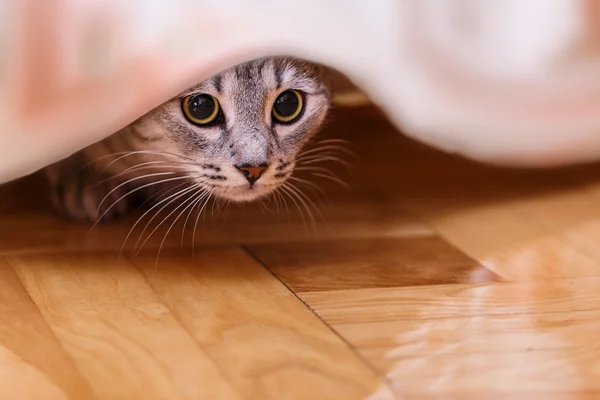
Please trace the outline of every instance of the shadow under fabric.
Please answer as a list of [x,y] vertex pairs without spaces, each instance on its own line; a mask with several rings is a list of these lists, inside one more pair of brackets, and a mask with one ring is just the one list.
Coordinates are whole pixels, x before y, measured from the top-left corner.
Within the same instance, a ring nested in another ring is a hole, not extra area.
[[267,1],[251,2],[242,0],[89,2],[77,0],[6,0],[0,3],[0,138],[0,183],[27,175],[109,135],[186,88],[231,65],[267,55],[290,55],[323,63],[344,73],[387,113],[389,117],[405,134],[435,147],[489,163],[523,166],[548,166],[600,159],[600,27],[593,22],[600,18],[600,5],[595,0],[490,0],[485,2],[464,0],[379,0],[371,3],[360,0],[306,0],[301,3]]

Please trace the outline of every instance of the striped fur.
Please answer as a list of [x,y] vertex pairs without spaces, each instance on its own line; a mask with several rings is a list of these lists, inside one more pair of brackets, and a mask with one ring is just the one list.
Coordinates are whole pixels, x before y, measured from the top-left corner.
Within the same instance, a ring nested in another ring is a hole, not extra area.
[[[116,217],[145,202],[179,193],[190,195],[204,194],[235,201],[250,201],[271,193],[283,184],[292,174],[299,151],[323,124],[330,106],[331,94],[324,67],[287,57],[269,57],[242,64],[227,70],[203,82],[160,106],[110,137],[81,151],[69,158],[46,168],[52,202],[57,211],[65,217],[92,221]],[[186,121],[181,108],[181,101],[188,94],[207,93],[218,99],[224,114],[223,122],[210,127],[198,127]],[[281,92],[288,89],[299,90],[305,94],[305,109],[300,120],[290,125],[275,124],[271,119],[271,112],[274,101]],[[269,165],[258,181],[251,186],[236,165]]]

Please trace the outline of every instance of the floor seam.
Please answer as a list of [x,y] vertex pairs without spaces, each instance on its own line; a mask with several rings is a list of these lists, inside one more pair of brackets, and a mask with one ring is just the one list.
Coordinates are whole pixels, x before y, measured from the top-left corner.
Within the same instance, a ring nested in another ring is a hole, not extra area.
[[232,391],[238,395],[240,399],[247,399],[248,397],[240,391],[239,387],[232,381],[230,376],[207,350],[204,346],[190,330],[177,313],[168,305],[160,291],[157,290],[155,286],[151,281],[140,269],[133,260],[127,259],[132,268],[137,272],[161,302],[169,311],[171,315],[177,322],[180,326],[196,344],[202,353],[213,363],[214,367],[218,370],[225,382],[229,384]]
[[261,266],[278,281],[299,301],[320,321],[325,325],[327,329],[339,339],[354,355],[362,364],[378,376],[390,391],[390,393],[395,393],[392,388],[393,387],[385,372],[381,370],[362,355],[356,347],[354,346],[328,323],[301,297],[284,281],[275,273],[248,247],[244,245],[240,247],[256,262]]

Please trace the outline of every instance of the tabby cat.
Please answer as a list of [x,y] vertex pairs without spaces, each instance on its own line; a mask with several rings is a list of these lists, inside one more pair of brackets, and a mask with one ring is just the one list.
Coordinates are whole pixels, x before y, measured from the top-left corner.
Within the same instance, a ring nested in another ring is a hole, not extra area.
[[284,184],[293,172],[300,150],[323,124],[331,103],[331,91],[327,73],[324,67],[290,57],[267,57],[239,65],[219,73],[155,109],[115,134],[46,169],[53,207],[65,217],[93,222],[117,217],[143,202],[159,198],[167,199],[188,198],[191,204],[212,197],[238,202],[250,201],[272,193]]

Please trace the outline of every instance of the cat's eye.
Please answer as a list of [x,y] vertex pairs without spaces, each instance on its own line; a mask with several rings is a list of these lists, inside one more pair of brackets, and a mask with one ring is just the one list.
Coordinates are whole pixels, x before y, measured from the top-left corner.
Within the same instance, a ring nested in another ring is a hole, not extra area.
[[216,122],[220,114],[220,106],[218,100],[212,96],[207,94],[197,94],[188,96],[183,99],[182,106],[184,114],[187,120],[193,124],[199,126],[205,126],[210,124]]
[[301,114],[304,106],[304,100],[301,93],[295,90],[286,90],[279,95],[275,101],[272,111],[273,117],[276,122],[287,124],[295,122]]

